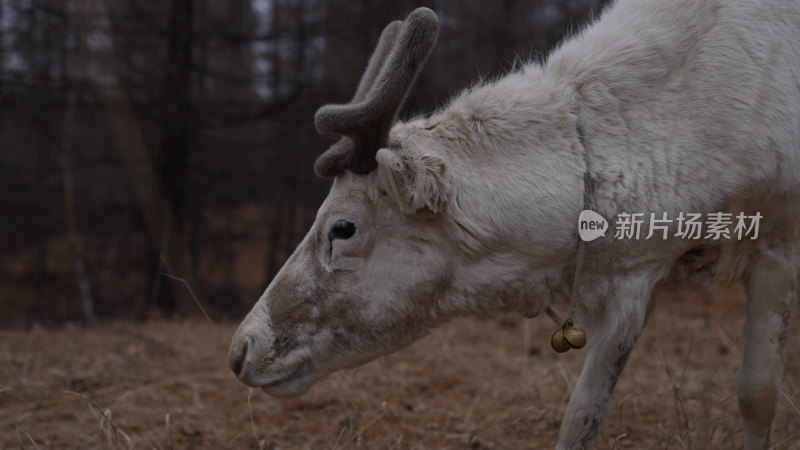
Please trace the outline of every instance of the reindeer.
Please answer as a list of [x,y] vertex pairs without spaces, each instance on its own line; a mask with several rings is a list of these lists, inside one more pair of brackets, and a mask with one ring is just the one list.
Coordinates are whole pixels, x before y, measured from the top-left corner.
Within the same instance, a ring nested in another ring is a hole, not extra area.
[[[800,266],[800,9],[796,2],[729,0],[620,0],[595,23],[557,48],[544,63],[530,63],[496,80],[467,89],[431,115],[395,123],[398,111],[438,38],[438,17],[423,7],[385,28],[350,104],[322,106],[314,118],[320,135],[340,139],[315,162],[315,173],[334,180],[310,230],[236,331],[229,352],[229,365],[240,381],[276,397],[299,396],[328,373],[353,367],[402,348],[454,316],[491,316],[512,310],[528,318],[564,306],[571,312],[552,342],[559,351],[585,344],[586,359],[561,425],[558,449],[587,447],[608,412],[612,392],[646,320],[655,291],[675,281],[698,279],[706,285],[743,282],[747,292],[747,314],[743,329],[743,359],[737,375],[737,391],[747,449],[767,448],[785,364],[785,346],[798,296]],[[625,240],[607,236],[587,243],[579,239],[576,218],[587,208],[609,219],[622,212],[685,212],[744,211],[763,215],[757,240],[677,239],[674,222],[666,239]]]

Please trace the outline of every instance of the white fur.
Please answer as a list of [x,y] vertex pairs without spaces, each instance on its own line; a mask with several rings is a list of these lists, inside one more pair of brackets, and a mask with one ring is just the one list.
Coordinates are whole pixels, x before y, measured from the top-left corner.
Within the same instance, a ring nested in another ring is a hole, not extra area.
[[[562,423],[559,448],[587,447],[606,415],[613,387],[646,320],[654,288],[695,277],[694,262],[709,262],[706,284],[739,281],[748,284],[748,314],[744,332],[744,356],[737,383],[748,449],[767,445],[785,361],[785,340],[796,305],[800,268],[800,4],[786,0],[619,0],[599,21],[558,48],[544,65],[531,64],[502,78],[464,91],[438,113],[394,126],[388,148],[377,152],[378,169],[367,175],[340,174],[311,231],[237,332],[231,347],[232,365],[239,357],[264,358],[272,342],[246,347],[245,338],[275,327],[274,335],[303,333],[303,341],[292,354],[305,354],[312,373],[269,393],[295,396],[328,372],[352,366],[402,347],[443,321],[460,314],[491,315],[512,309],[530,317],[557,303],[565,304],[576,259],[577,217],[583,206],[583,174],[588,168],[594,180],[595,210],[609,219],[621,212],[663,213],[760,212],[763,216],[758,241],[720,242],[673,239],[630,240],[600,239],[587,244],[577,320],[588,332],[587,359]],[[359,232],[350,240],[327,240],[331,224],[342,219],[356,222]],[[277,373],[287,366],[278,361],[258,375]],[[246,371],[238,374],[246,383],[258,377]],[[268,304],[273,316],[258,318]],[[313,303],[315,314],[299,311]]]

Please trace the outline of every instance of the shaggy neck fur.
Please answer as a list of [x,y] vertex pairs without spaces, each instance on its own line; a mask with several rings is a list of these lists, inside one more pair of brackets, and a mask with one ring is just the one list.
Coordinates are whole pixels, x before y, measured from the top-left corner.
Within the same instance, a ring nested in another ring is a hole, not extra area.
[[[452,101],[448,108],[424,120],[419,120],[398,126],[392,136],[398,146],[413,144],[421,148],[405,150],[432,154],[446,161],[450,196],[445,215],[452,233],[459,237],[457,252],[463,253],[452,284],[459,290],[442,305],[447,310],[461,312],[477,312],[488,315],[507,310],[516,310],[526,315],[536,315],[552,303],[566,300],[576,244],[575,221],[582,207],[584,163],[583,149],[578,138],[568,85],[552,78],[538,66],[531,65],[498,81],[471,89]],[[520,172],[519,167],[530,168]]]

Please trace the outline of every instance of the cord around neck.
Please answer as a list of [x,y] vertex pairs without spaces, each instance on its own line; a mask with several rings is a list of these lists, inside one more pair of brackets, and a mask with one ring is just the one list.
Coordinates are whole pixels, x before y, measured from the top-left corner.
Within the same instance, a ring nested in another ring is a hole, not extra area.
[[[583,296],[583,291],[581,281],[581,276],[586,256],[586,242],[577,235],[577,244],[576,259],[569,296],[569,312],[566,320],[562,320],[552,309],[548,307],[546,312],[556,324],[562,326],[561,330],[556,330],[556,335],[561,331],[563,337],[563,332],[569,328],[572,329],[575,322],[577,304]],[[582,210],[594,210],[594,180],[592,176],[590,152],[590,148],[586,140],[580,120],[578,111],[572,111],[575,115],[576,125],[576,133],[583,149],[583,153],[585,165],[585,170],[583,176],[583,189]],[[553,347],[558,352],[564,351],[570,347],[564,347],[560,350],[557,348],[554,334]],[[575,110],[579,107],[576,103]],[[584,335],[585,340],[585,333],[579,329]]]

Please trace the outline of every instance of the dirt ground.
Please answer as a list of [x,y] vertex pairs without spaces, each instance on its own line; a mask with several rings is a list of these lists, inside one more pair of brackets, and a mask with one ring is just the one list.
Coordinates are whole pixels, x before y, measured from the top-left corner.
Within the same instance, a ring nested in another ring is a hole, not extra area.
[[[74,326],[26,331],[0,331],[0,448],[310,448],[314,449],[467,448],[552,448],[571,388],[575,385],[584,354],[577,350],[558,356],[548,348],[553,325],[547,318],[528,319],[506,316],[489,321],[462,319],[441,328],[410,348],[359,368],[331,375],[300,399],[276,400],[237,382],[226,366],[226,352],[235,323],[211,325],[201,321],[112,322],[89,328]],[[735,397],[734,378],[740,355],[739,329],[743,320],[741,292],[735,290],[709,302],[697,298],[661,299],[615,391],[611,412],[596,441],[595,448],[725,448],[742,448],[742,430]],[[800,328],[795,322],[773,440],[777,449],[800,449]]]

